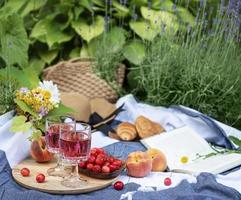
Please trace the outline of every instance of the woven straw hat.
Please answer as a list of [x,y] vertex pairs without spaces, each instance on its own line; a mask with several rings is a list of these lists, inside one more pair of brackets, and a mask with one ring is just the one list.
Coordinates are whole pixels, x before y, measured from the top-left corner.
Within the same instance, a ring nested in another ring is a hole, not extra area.
[[[117,92],[104,80],[95,74],[92,67],[94,62],[89,59],[74,58],[68,61],[63,61],[59,63],[44,70],[43,75],[44,80],[52,80],[58,87],[61,92],[76,92],[85,96],[90,99],[95,98],[103,98],[111,102],[115,102],[117,100],[118,96]],[[125,67],[123,64],[119,64],[116,73],[116,83],[120,88],[123,83],[125,72]]]

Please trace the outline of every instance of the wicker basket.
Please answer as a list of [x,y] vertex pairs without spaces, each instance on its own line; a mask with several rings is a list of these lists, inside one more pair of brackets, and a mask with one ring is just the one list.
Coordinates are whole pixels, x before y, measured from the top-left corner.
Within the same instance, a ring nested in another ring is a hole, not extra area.
[[[116,92],[107,82],[96,75],[93,71],[92,67],[93,61],[86,59],[76,58],[68,61],[63,61],[59,63],[44,70],[43,75],[44,80],[52,80],[58,87],[61,92],[76,92],[84,95],[89,98],[104,98],[111,102],[115,102],[119,96]],[[122,86],[125,74],[125,67],[123,64],[119,64],[116,73],[116,84],[121,87]]]

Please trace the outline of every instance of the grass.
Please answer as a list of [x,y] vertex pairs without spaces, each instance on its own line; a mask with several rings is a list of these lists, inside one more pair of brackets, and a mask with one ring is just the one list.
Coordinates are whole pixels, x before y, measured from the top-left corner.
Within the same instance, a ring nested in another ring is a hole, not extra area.
[[146,44],[147,48],[147,57],[141,66],[133,66],[129,81],[135,81],[135,87],[132,91],[143,101],[156,105],[168,106],[173,104],[189,106],[213,117],[223,122],[241,129],[241,100],[240,96],[241,92],[241,51],[239,45],[236,41],[236,37],[241,36],[234,24],[232,18],[219,15],[219,21],[214,24],[209,32],[205,30],[204,19],[200,19],[200,23],[188,33],[180,33],[177,35],[172,35],[164,33],[153,42]]
[[15,85],[14,81],[10,81],[9,79],[2,79],[1,77],[0,82],[0,114],[4,114],[6,112],[14,109],[15,108],[14,97],[15,99],[16,83]]

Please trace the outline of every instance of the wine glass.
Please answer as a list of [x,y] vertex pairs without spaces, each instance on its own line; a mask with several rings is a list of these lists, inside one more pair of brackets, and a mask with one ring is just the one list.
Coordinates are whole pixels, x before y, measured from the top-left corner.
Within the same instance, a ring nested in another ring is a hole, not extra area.
[[63,158],[63,161],[70,164],[75,167],[73,172],[70,176],[65,178],[61,183],[63,185],[67,187],[75,188],[79,188],[85,186],[88,182],[79,176],[78,167],[78,163],[81,161],[85,161],[88,159],[90,151],[91,143],[91,126],[85,123],[77,123],[75,129],[73,130],[67,130],[61,127],[60,130],[60,151]]
[[[64,129],[74,129],[71,127],[75,127],[75,121],[72,119],[68,117],[61,117],[59,118],[51,119],[47,119],[46,122],[46,134],[45,132],[46,145],[49,152],[54,153],[57,159],[57,164],[55,167],[51,168],[48,169],[47,174],[51,176],[58,176],[62,177],[66,176],[70,174],[71,170],[66,170],[61,161],[61,156],[59,152],[59,145],[60,127],[61,127]],[[69,121],[67,122],[63,122],[67,120]]]

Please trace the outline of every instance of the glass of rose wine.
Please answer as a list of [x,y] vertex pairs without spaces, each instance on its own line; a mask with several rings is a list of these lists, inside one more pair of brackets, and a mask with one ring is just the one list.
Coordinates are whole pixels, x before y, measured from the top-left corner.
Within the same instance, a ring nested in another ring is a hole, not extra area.
[[[46,122],[46,130],[45,137],[47,148],[49,152],[54,153],[57,159],[57,164],[55,167],[51,168],[48,169],[47,174],[51,176],[57,176],[64,177],[70,174],[70,171],[66,170],[62,163],[61,154],[60,156],[59,148],[60,128],[61,127],[63,128],[61,129],[74,130],[75,128],[75,122],[73,119],[66,117],[59,117],[61,118],[53,119],[47,119]],[[68,120],[67,121],[67,122],[64,121]]]
[[86,161],[88,158],[90,153],[91,143],[91,126],[85,123],[79,123],[77,124],[76,125],[75,130],[67,130],[61,127],[60,130],[60,151],[64,162],[70,164],[74,166],[74,170],[72,174],[64,179],[61,183],[65,186],[68,187],[75,188],[79,188],[84,186],[87,184],[86,180],[85,180],[79,176],[78,167],[78,163],[82,161]]

